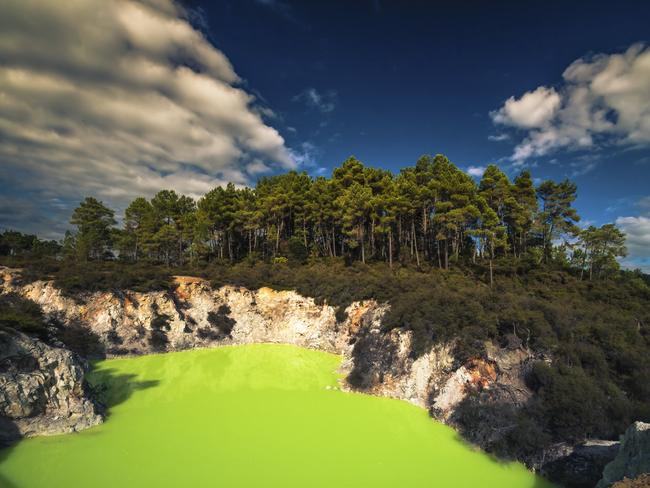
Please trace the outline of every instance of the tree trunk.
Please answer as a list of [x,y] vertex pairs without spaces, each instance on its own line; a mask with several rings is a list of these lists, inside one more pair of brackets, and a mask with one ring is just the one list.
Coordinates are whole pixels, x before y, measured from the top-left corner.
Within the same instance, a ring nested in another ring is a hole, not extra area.
[[361,243],[361,251],[362,263],[365,264],[365,243],[363,227],[364,226],[360,226],[360,232],[359,232]]
[[371,232],[370,237],[371,253],[371,257],[375,255],[375,240],[374,236],[375,232],[375,221],[374,216],[371,220]]
[[278,252],[279,248],[279,242],[280,238],[281,226],[282,225],[281,221],[278,221],[276,231],[275,247],[274,256],[276,256]]
[[307,237],[306,222],[304,216],[303,219],[303,240],[305,248],[307,248]]
[[445,242],[445,269],[449,269],[449,264],[448,247],[448,243],[446,239]]
[[490,284],[491,289],[493,286],[493,265],[492,258],[490,258],[489,261],[489,268]]
[[412,233],[414,244],[414,245],[417,267],[420,268],[420,262],[419,257],[418,246],[415,229],[415,223],[413,220],[412,225]]
[[427,214],[427,210],[426,206],[422,208],[423,212],[423,216],[422,214],[423,224],[423,241],[422,239],[423,245],[424,257],[426,259],[430,257],[427,235],[427,220],[428,222]]

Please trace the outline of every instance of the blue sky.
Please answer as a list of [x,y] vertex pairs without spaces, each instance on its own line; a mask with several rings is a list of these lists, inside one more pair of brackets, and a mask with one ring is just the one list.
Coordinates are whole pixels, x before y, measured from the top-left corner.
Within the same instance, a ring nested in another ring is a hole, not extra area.
[[0,137],[6,138],[0,153],[1,202],[0,225],[56,236],[66,227],[67,214],[82,195],[94,193],[120,210],[130,198],[167,186],[195,196],[226,180],[248,185],[261,175],[294,168],[325,175],[351,154],[365,163],[397,171],[425,153],[444,153],[460,167],[478,175],[487,164],[496,163],[512,175],[528,167],[538,179],[571,177],[579,186],[578,210],[587,223],[617,222],[631,235],[629,264],[650,268],[650,52],[648,48],[650,2],[499,2],[497,6],[481,2],[451,3],[366,1],[294,2],[275,0],[187,1],[182,8],[168,0],[85,1],[86,6],[51,7],[46,0],[11,1],[0,23],[0,94],[0,110]]
[[[203,11],[212,39],[228,56],[251,86],[258,90],[281,118],[276,125],[291,145],[313,144],[314,163],[329,170],[352,153],[368,164],[396,170],[415,161],[423,153],[444,153],[461,167],[480,166],[496,161],[503,167],[519,139],[517,131],[499,130],[488,114],[500,107],[506,99],[543,86],[562,86],[562,72],[575,60],[592,53],[617,53],[647,39],[650,4],[641,2],[617,5],[590,3],[550,2],[541,9],[528,7],[525,2],[505,2],[502,7],[442,8],[438,7],[400,8],[400,2],[352,2],[263,2],[226,2],[214,7],[206,4]],[[634,201],[650,193],[650,151],[646,148],[614,147],[603,150],[574,151],[565,150],[526,161],[538,178],[572,177],[580,184],[580,208],[585,218],[599,222],[617,217],[608,208],[621,212],[634,211]],[[325,112],[296,101],[296,96],[308,89],[315,89],[333,108]],[[507,133],[509,141],[490,141],[487,137]]]

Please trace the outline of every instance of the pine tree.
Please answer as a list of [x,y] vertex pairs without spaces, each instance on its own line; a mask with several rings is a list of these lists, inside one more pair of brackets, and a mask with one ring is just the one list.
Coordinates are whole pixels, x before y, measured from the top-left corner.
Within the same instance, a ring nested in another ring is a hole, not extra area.
[[575,224],[580,218],[572,205],[577,196],[577,189],[576,185],[568,180],[558,183],[548,180],[540,185],[537,190],[537,194],[542,202],[542,207],[539,218],[541,228],[543,256],[546,261],[550,259],[554,240],[566,234],[573,236],[577,234],[579,230]]
[[610,274],[619,268],[616,258],[627,256],[627,250],[625,246],[625,234],[612,224],[606,224],[598,228],[591,226],[580,233],[580,240],[584,250],[582,254],[583,260],[581,268],[581,277],[586,265],[589,271],[589,279],[592,280],[595,273],[599,277]]
[[116,224],[114,217],[114,211],[105,206],[103,202],[99,201],[92,197],[86,197],[74,211],[71,218],[70,223],[77,226],[76,245],[77,256],[84,260],[93,259],[101,259],[107,252],[108,254],[113,243],[112,227]]
[[515,257],[521,257],[526,250],[531,230],[537,215],[538,205],[535,187],[529,171],[522,171],[515,179],[513,184],[510,189],[510,196],[506,201],[506,212],[505,221],[508,227],[508,231],[513,251]]

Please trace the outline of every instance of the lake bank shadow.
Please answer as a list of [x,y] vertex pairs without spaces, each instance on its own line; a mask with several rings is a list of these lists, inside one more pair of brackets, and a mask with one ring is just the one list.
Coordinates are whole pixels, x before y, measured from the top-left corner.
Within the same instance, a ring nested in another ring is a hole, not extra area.
[[534,477],[531,485],[522,486],[521,488],[561,488],[561,486],[553,482],[527,467],[523,462],[512,458],[507,458],[501,457],[492,452],[487,451],[473,443],[460,432],[454,429],[454,440],[469,449],[480,454],[488,457],[493,464],[505,466],[512,465],[521,465]]
[[115,369],[110,368],[106,369],[91,371],[86,380],[90,396],[102,415],[107,419],[110,417],[110,409],[125,402],[136,392],[155,387],[160,384],[160,380],[137,380],[137,375],[129,373],[122,373]]
[[[138,381],[137,375],[123,373],[111,368],[98,370],[92,367],[84,380],[84,389],[95,406],[97,412],[103,416],[105,421],[109,419],[112,408],[128,400],[135,392],[158,386],[161,382],[157,380]],[[21,434],[16,422],[9,418],[0,416],[0,468],[11,456],[18,444],[26,440]],[[9,479],[0,471],[0,488],[19,488]],[[63,436],[77,435],[79,432],[56,434]]]
[[[7,459],[11,453],[16,442],[20,441],[20,433],[18,428],[13,420],[3,416],[0,416],[0,467],[6,458]],[[16,485],[11,482],[0,472],[0,487],[7,488],[16,488]]]

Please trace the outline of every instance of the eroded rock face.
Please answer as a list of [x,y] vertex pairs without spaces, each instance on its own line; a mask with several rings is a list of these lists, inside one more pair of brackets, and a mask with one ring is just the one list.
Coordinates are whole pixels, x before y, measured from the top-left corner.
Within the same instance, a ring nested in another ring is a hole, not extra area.
[[643,474],[650,473],[650,423],[634,422],[626,431],[621,440],[621,445],[617,455],[604,469],[602,478],[598,483],[596,488],[606,488],[623,479],[633,480]]
[[[524,375],[534,358],[529,351],[519,348],[504,349],[487,344],[488,358],[471,360],[461,365],[455,360],[452,343],[435,343],[416,358],[411,353],[412,332],[400,329],[382,331],[381,319],[389,306],[372,301],[356,302],[347,307],[347,318],[341,323],[337,322],[334,308],[290,291],[275,291],[264,287],[256,291],[229,286],[213,289],[207,281],[191,277],[177,277],[174,291],[141,293],[129,291],[89,293],[74,299],[65,296],[50,282],[39,281],[23,285],[18,280],[18,270],[0,269],[3,282],[3,293],[13,292],[38,303],[47,316],[59,322],[62,327],[83,327],[93,332],[108,355],[137,354],[230,344],[265,342],[287,343],[343,355],[342,371],[348,376],[345,387],[373,394],[403,399],[427,409],[438,419],[453,425],[459,423],[454,413],[469,395],[479,395],[496,402],[506,402],[512,411],[522,407],[532,394],[525,384]],[[485,447],[496,433],[504,434],[504,429],[495,429],[491,419],[476,427],[476,443]]]
[[540,468],[541,474],[551,479],[561,481],[564,486],[575,488],[593,488],[598,482],[606,465],[615,458],[619,450],[619,442],[613,441],[588,441],[576,446],[558,446],[557,452],[561,455],[556,459],[548,461]]
[[634,479],[630,479],[626,478],[612,485],[612,488],[646,488],[650,487],[650,474],[644,474]]
[[101,416],[97,413],[93,404],[87,397],[83,384],[83,369],[78,361],[70,351],[49,346],[42,342],[15,331],[0,329],[0,444],[7,444],[23,436],[56,434],[81,430],[101,422]]
[[452,423],[452,413],[468,393],[496,388],[510,387],[523,402],[530,394],[521,378],[522,365],[529,359],[529,354],[521,350],[506,352],[489,344],[489,360],[475,360],[459,367],[455,362],[452,344],[435,344],[417,358],[411,356],[411,332],[397,329],[387,332],[381,331],[381,320],[388,307],[373,301],[355,302],[346,309],[347,317],[341,324],[337,322],[334,308],[290,291],[275,291],[265,287],[255,291],[229,286],[213,289],[206,280],[190,277],[176,277],[175,291],[141,293],[129,291],[90,293],[73,299],[65,296],[50,282],[38,281],[24,285],[20,284],[18,270],[3,268],[0,272],[3,293],[16,293],[39,304],[46,315],[66,327],[83,327],[95,334],[108,355],[141,354],[165,350],[170,351],[224,344],[244,344],[260,342],[287,343],[337,353],[344,357],[342,369],[348,376],[348,387],[374,394],[403,399],[429,410],[439,419]]
[[[267,342],[284,343],[336,353],[344,356],[341,368],[347,379],[342,387],[405,400],[429,410],[434,418],[455,426],[471,442],[488,449],[500,441],[513,427],[517,413],[534,395],[524,381],[534,361],[547,360],[516,344],[508,349],[486,343],[486,357],[459,363],[454,356],[452,343],[433,344],[418,357],[411,355],[412,332],[401,329],[382,331],[381,320],[389,306],[372,301],[356,302],[347,307],[345,321],[337,322],[334,308],[290,291],[275,291],[264,287],[256,291],[230,286],[213,289],[207,281],[192,277],[176,277],[176,286],[172,292],[142,293],[127,291],[89,293],[72,298],[64,296],[51,282],[20,283],[18,271],[0,267],[0,293],[15,293],[39,304],[48,318],[63,328],[87,330],[108,356],[178,350],[219,345]],[[77,430],[100,420],[81,392],[81,371],[66,351],[41,345],[26,347],[31,339],[21,336],[24,350],[33,350],[33,354],[14,354],[10,373],[1,371],[0,428],[16,436]],[[579,446],[557,445],[523,460],[529,466],[568,486],[593,486],[603,465],[614,457],[618,444],[594,441]],[[629,477],[637,472],[624,473]]]

